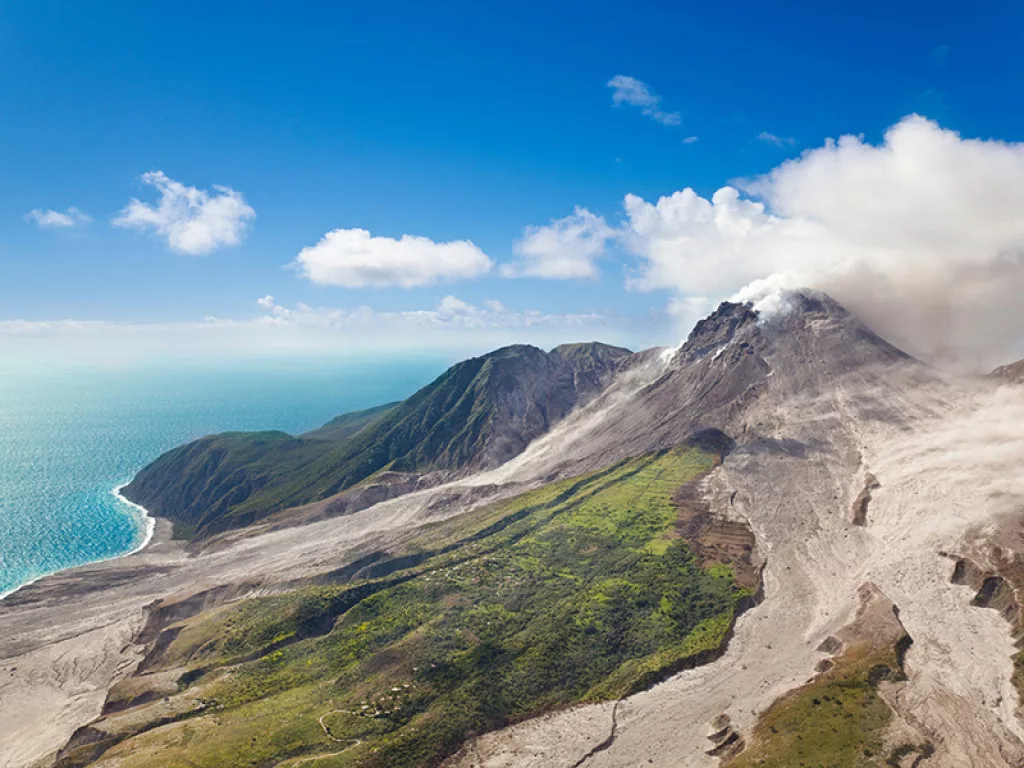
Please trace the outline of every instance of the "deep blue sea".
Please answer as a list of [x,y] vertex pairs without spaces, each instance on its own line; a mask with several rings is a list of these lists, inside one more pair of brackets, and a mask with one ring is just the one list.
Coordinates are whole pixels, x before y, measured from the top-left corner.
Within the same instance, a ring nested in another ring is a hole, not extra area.
[[55,570],[125,554],[140,544],[147,529],[143,514],[113,495],[113,490],[161,453],[181,443],[218,431],[280,429],[294,434],[312,429],[341,413],[404,398],[445,370],[445,360],[349,361],[331,363],[257,364],[116,370],[0,371],[0,595]]

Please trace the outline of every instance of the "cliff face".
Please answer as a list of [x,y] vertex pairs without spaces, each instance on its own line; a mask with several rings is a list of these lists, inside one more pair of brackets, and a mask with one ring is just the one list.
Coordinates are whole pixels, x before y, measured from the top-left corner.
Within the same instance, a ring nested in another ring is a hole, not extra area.
[[[464,403],[461,396],[451,424],[457,431],[454,439],[446,442],[444,428],[435,439],[442,451],[438,459],[431,451],[430,440],[415,449],[416,467],[485,469],[498,466],[519,453],[533,440],[545,433],[579,404],[588,401],[604,389],[617,369],[617,365],[631,354],[629,350],[597,343],[562,345],[547,353],[530,346],[508,347],[485,357],[469,388],[473,403]],[[464,428],[459,429],[460,416],[467,415]],[[437,431],[424,424],[428,434]]]
[[278,432],[216,434],[170,451],[142,470],[122,492],[127,498],[176,523],[180,536],[201,537],[252,523],[283,509],[322,499],[362,482],[381,470],[408,473],[486,469],[501,464],[517,454],[580,403],[592,398],[605,387],[630,350],[593,343],[561,346],[549,352],[525,345],[510,346],[460,363],[402,403],[341,416],[320,429],[297,438]]
[[988,375],[993,378],[999,379],[1012,384],[1020,384],[1024,383],[1024,360],[1020,360],[1016,362],[997,367]]

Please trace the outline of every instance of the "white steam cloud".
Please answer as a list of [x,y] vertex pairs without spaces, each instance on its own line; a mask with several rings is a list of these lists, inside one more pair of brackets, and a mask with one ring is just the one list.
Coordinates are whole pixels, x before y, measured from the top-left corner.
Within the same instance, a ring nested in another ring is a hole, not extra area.
[[965,138],[915,114],[890,127],[879,145],[848,135],[782,164],[768,174],[719,189],[708,200],[688,188],[650,203],[634,195],[625,196],[625,219],[614,237],[639,263],[628,284],[636,290],[672,289],[677,294],[671,305],[688,323],[698,318],[690,315],[732,295],[754,300],[780,288],[810,287],[824,290],[858,314],[881,335],[915,355],[934,361],[972,367],[987,366],[1022,354],[1024,267],[1024,144]]

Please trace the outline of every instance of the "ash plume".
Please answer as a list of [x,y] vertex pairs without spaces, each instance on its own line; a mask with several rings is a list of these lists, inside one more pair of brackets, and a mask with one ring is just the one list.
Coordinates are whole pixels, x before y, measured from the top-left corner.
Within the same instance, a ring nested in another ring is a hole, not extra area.
[[630,194],[625,199],[626,220],[620,236],[625,246],[639,258],[639,268],[629,281],[632,288],[643,290],[673,288],[680,296],[673,305],[684,324],[692,323],[719,299],[730,295],[746,300],[769,300],[779,289],[806,287],[823,290],[860,315],[873,330],[920,358],[960,369],[980,369],[1024,355],[1020,330],[1024,319],[1024,303],[1018,299],[1024,286],[1024,144],[965,137],[914,114],[888,129],[880,143],[873,144],[858,136],[844,136],[786,162],[764,175],[721,188],[707,200],[688,188],[652,203]]

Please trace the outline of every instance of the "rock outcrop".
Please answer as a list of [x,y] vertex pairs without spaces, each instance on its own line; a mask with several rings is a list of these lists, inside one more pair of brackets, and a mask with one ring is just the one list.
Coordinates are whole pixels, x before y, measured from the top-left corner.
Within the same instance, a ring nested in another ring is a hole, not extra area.
[[997,367],[988,375],[992,378],[997,379],[1012,384],[1024,384],[1024,360],[1020,360],[1015,362]]

